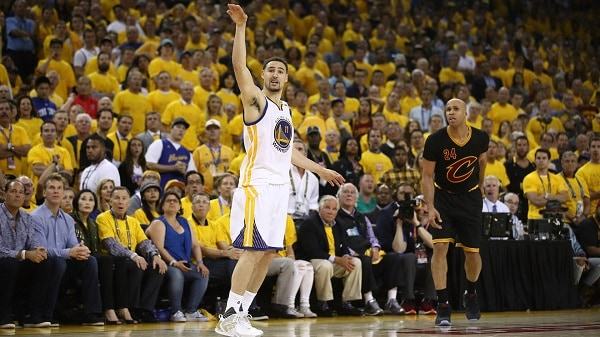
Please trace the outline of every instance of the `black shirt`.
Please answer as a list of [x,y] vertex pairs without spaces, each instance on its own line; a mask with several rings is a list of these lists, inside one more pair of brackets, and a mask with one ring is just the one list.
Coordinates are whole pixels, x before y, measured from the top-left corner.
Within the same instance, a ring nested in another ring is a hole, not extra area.
[[469,191],[479,184],[480,174],[479,156],[487,151],[489,142],[489,136],[482,131],[476,128],[470,128],[471,132],[470,138],[464,145],[460,146],[453,141],[448,134],[446,126],[431,135],[426,139],[423,155],[424,159],[435,162],[435,175],[434,180],[437,186],[445,190],[455,193],[460,193]]
[[582,247],[585,251],[588,257],[600,257],[600,256],[595,256],[590,254],[587,249],[589,247],[600,247],[600,225],[596,222],[600,221],[600,220],[595,217],[589,217],[580,223],[576,230],[576,235],[577,239]]

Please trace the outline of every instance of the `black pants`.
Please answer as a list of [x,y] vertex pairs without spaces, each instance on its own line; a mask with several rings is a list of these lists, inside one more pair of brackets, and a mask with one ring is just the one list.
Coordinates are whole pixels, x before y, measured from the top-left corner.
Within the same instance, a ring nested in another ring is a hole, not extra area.
[[98,314],[102,312],[102,307],[98,275],[98,264],[96,259],[94,256],[90,256],[87,260],[61,260],[59,269],[66,269],[62,284],[69,285],[74,284],[77,280],[81,280],[81,297],[85,314]]
[[164,275],[159,274],[158,269],[153,269],[151,260],[148,262],[148,266],[145,271],[138,268],[134,261],[128,258],[115,258],[115,305],[117,309],[128,308],[149,310],[150,311],[154,310]]
[[375,275],[373,269],[372,258],[368,256],[356,256],[361,260],[362,272],[362,286],[361,290],[363,294],[364,294],[370,291],[375,291],[376,287]]
[[41,262],[37,264],[29,261],[19,261],[13,258],[1,258],[0,263],[0,324],[8,323],[13,321],[13,308],[17,302],[16,293],[22,294],[22,298],[24,305],[21,307],[19,320],[23,320],[24,317],[29,317],[28,321],[38,323],[42,321],[44,307],[48,293],[49,284],[48,280],[54,273],[54,264],[47,260]]
[[114,276],[114,257],[107,255],[96,255],[95,257],[97,261],[98,267],[98,278],[100,285],[100,291],[102,303],[102,310],[115,310]]
[[[24,83],[28,83],[28,77],[33,74],[34,71],[37,64],[37,60],[34,51],[22,51],[6,50],[6,54],[11,57],[14,63],[23,82]],[[15,95],[18,93],[12,93]]]
[[431,270],[431,263],[428,258],[428,263],[424,264],[418,264],[416,270],[416,283],[417,287],[422,287],[423,294],[425,299],[434,300],[438,297],[437,296],[434,285]]
[[373,266],[377,279],[383,280],[383,287],[387,290],[397,287],[403,287],[403,293],[406,299],[414,299],[414,287],[416,275],[416,268],[417,262],[415,253],[390,253],[385,255],[380,263]]

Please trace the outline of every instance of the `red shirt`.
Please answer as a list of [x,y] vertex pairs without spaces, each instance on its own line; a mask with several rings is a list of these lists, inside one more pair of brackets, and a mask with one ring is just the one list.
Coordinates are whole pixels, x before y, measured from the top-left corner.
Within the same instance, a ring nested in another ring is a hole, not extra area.
[[77,95],[74,100],[73,104],[82,106],[85,112],[89,115],[94,119],[96,119],[98,104],[97,100],[91,96],[85,97],[78,95]]

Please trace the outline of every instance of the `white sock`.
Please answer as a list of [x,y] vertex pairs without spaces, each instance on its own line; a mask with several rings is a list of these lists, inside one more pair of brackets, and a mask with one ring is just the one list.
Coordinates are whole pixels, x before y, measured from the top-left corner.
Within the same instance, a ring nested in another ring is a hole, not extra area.
[[374,299],[371,291],[368,292],[363,295],[365,303],[367,303],[372,300]]
[[397,287],[395,287],[393,288],[388,290],[387,297],[388,301],[392,299],[396,299],[397,297]]
[[242,295],[237,294],[230,290],[229,294],[228,301],[227,299],[226,311],[230,309],[228,308],[233,308],[237,314],[240,310],[240,305],[241,307],[242,303],[244,296]]
[[257,294],[247,291],[245,291],[242,301],[242,312],[248,312],[249,309],[251,304]]

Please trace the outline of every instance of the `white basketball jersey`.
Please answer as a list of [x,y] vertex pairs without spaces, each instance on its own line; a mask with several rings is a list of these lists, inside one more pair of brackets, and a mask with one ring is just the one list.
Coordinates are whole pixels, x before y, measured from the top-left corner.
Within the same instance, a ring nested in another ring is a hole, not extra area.
[[286,102],[281,101],[281,109],[267,97],[262,117],[256,122],[250,125],[244,124],[244,143],[247,154],[241,165],[239,187],[255,185],[276,184],[289,184],[289,171],[291,167],[291,161],[294,131],[291,116],[290,108]]

